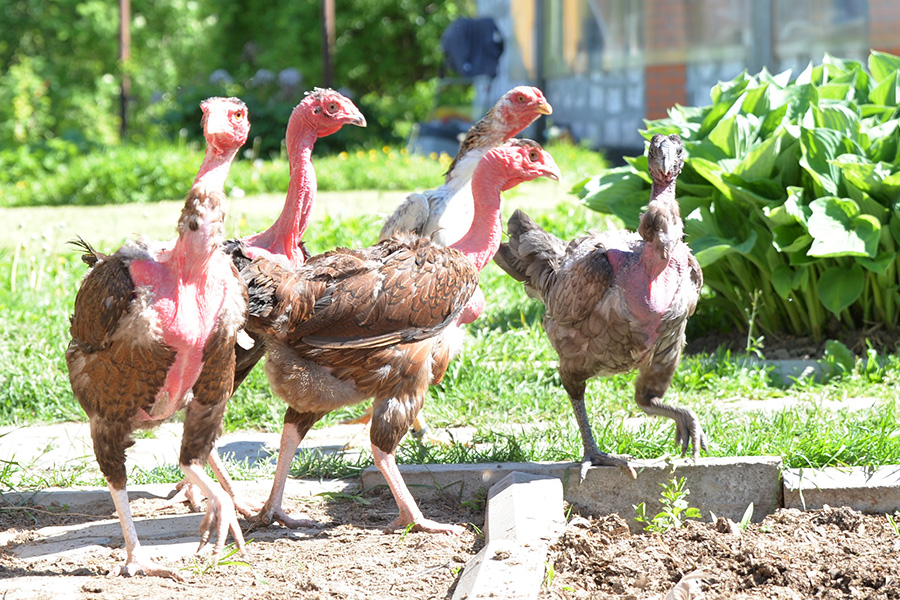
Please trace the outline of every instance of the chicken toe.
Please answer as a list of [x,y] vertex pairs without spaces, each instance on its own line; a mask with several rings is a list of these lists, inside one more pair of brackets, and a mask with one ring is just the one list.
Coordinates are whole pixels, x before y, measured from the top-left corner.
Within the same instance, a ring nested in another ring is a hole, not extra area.
[[211,558],[212,564],[216,565],[224,547],[229,532],[231,533],[240,552],[244,552],[244,541],[242,531],[238,522],[233,501],[223,489],[205,474],[202,467],[195,464],[182,464],[181,467],[184,472],[189,483],[196,485],[203,491],[207,498],[207,509],[199,528],[200,540],[197,552],[201,552],[212,537],[215,541]]
[[588,469],[592,466],[611,466],[618,467],[625,471],[634,479],[636,479],[636,473],[633,467],[629,464],[627,456],[604,453],[595,449],[586,453],[581,464],[580,477],[580,482],[584,482]]
[[126,564],[120,566],[109,574],[110,578],[118,576],[129,577],[139,575],[168,578],[180,582],[185,582],[185,578],[177,571],[154,562],[148,559],[133,554]]

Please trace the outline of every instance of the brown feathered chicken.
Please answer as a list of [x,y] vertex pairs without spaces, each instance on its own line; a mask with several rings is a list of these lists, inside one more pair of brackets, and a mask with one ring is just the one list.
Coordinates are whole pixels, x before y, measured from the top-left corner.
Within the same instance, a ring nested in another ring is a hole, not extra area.
[[[529,126],[540,116],[552,114],[552,108],[539,88],[528,86],[517,86],[505,93],[480,121],[470,128],[460,145],[458,152],[445,175],[445,182],[441,187],[423,192],[410,194],[385,221],[378,240],[385,240],[398,233],[409,232],[428,237],[437,245],[448,246],[462,238],[471,225],[474,211],[474,203],[471,184],[474,172],[480,160],[487,152],[509,140]],[[476,291],[478,303],[472,302],[466,314],[461,316],[460,324],[473,322],[484,308],[484,298],[480,288]],[[418,415],[413,424],[413,433],[421,438],[428,431],[424,416]],[[454,355],[462,345],[462,333],[458,332],[452,344]],[[367,422],[371,417],[371,407],[363,416],[349,422]]]
[[507,273],[526,284],[528,290],[545,304],[544,328],[559,357],[559,374],[572,403],[584,445],[582,480],[589,465],[615,465],[636,474],[625,458],[600,452],[594,440],[585,406],[585,385],[589,378],[639,370],[634,392],[637,403],[648,414],[668,417],[675,421],[677,439],[685,453],[692,442],[694,459],[707,447],[706,436],[696,415],[689,408],[668,406],[661,399],[668,388],[684,347],[686,322],[696,307],[702,282],[702,270],[683,240],[683,225],[675,195],[676,180],[684,163],[681,137],[654,135],[649,144],[649,169],[653,181],[649,205],[640,222],[638,232],[612,231],[585,235],[567,244],[543,230],[523,212],[517,210],[508,221],[509,242],[501,246],[494,260]]
[[312,425],[328,412],[372,398],[374,406],[370,435],[375,464],[385,477],[401,512],[388,526],[389,530],[414,525],[417,530],[459,533],[461,528],[425,519],[404,484],[395,461],[395,450],[423,403],[428,386],[441,381],[449,362],[449,351],[442,334],[463,311],[476,288],[479,270],[490,260],[501,240],[500,191],[540,176],[558,179],[559,173],[553,159],[534,142],[516,141],[487,153],[478,166],[473,181],[477,215],[468,233],[450,248],[439,247],[428,239],[410,235],[396,236],[363,250],[340,249],[311,258],[301,269],[292,272],[271,261],[257,259],[242,272],[252,299],[248,327],[265,334],[268,353],[266,371],[273,389],[288,404],[273,488],[257,522],[267,524],[275,520],[292,527],[310,523],[288,517],[281,508],[286,476],[296,448]]
[[182,579],[178,572],[150,561],[140,546],[129,507],[126,489],[125,450],[134,443],[129,437],[135,429],[156,427],[180,409],[185,409],[184,430],[179,463],[188,481],[202,489],[210,500],[201,527],[201,549],[214,534],[213,562],[217,562],[229,530],[241,550],[244,543],[231,498],[203,469],[219,431],[225,405],[232,392],[234,369],[234,343],[247,315],[247,293],[231,261],[222,251],[224,183],[235,155],[247,138],[249,126],[245,104],[234,98],[210,98],[201,104],[207,148],[205,161],[187,196],[177,228],[178,238],[172,243],[158,244],[143,240],[128,243],[109,256],[95,254],[95,266],[85,277],[76,296],[70,331],[72,339],[65,354],[73,393],[89,417],[95,456],[108,484],[122,527],[128,556],[120,574],[138,573]]
[[[366,127],[366,120],[351,100],[334,90],[315,88],[293,110],[287,126],[285,143],[290,167],[289,185],[282,211],[274,223],[263,232],[225,242],[223,249],[231,257],[239,270],[247,265],[254,257],[265,257],[291,268],[299,268],[310,255],[301,241],[308,226],[317,188],[316,177],[311,158],[314,145],[318,138],[333,134],[346,124]],[[264,344],[252,333],[246,338],[241,338],[235,348],[236,355],[234,389],[239,386],[265,353]],[[215,449],[209,455],[209,463],[219,482],[231,495],[237,510],[247,518],[256,514],[261,507],[234,493],[233,484]],[[186,480],[178,484],[179,494],[172,498],[171,502],[186,501],[196,513],[201,510],[203,493]]]

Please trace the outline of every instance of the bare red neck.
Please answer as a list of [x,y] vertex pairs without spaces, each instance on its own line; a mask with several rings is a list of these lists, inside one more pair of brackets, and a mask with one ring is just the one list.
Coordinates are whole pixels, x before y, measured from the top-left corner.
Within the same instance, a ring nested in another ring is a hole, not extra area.
[[311,159],[313,148],[318,136],[316,131],[299,119],[288,125],[300,129],[287,138],[297,140],[293,147],[288,148],[290,167],[290,181],[283,209],[276,221],[266,230],[258,234],[245,238],[244,242],[276,254],[284,255],[293,266],[302,264],[303,256],[298,246],[308,226],[317,188],[317,182],[314,168]]
[[178,236],[171,254],[183,278],[192,278],[191,273],[202,273],[209,258],[218,247],[224,235],[224,185],[234,159],[240,147],[240,143],[232,148],[219,149],[213,144],[208,142],[204,160],[188,194],[177,226]]
[[204,160],[193,183],[192,189],[196,188],[210,191],[224,193],[224,185],[230,170],[231,165],[241,145],[230,148],[218,150],[212,143],[208,143]]
[[501,189],[506,180],[503,174],[502,164],[488,158],[483,160],[474,173],[472,184],[472,190],[474,201],[474,214],[471,228],[462,238],[451,246],[466,255],[475,265],[479,272],[491,260],[499,247],[502,235],[502,228],[500,211]]

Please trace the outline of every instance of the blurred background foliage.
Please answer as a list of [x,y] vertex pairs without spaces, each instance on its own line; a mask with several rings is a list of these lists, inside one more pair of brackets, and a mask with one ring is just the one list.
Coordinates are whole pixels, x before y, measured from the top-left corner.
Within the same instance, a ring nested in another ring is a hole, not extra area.
[[[143,142],[149,139],[199,138],[199,101],[211,95],[236,95],[247,101],[251,111],[256,153],[278,153],[288,115],[305,90],[322,84],[322,46],[321,1],[241,0],[225,3],[203,0],[131,1],[131,60],[119,66],[119,4],[108,0],[0,0],[0,147],[5,151],[15,148],[16,157],[0,157],[0,167],[15,159],[53,168],[59,161],[52,157],[118,144],[120,72],[131,75],[128,142]],[[439,38],[447,24],[474,11],[473,0],[340,0],[336,12],[336,46],[333,58],[335,87],[351,96],[369,119],[368,131],[347,132],[340,145],[374,139],[387,144],[404,140],[413,122],[427,118],[443,59]]]

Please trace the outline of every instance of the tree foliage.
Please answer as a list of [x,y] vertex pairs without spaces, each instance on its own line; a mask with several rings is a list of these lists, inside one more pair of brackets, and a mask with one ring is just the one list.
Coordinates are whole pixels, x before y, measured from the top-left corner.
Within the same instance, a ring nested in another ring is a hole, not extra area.
[[[0,142],[0,146],[40,144],[59,137],[81,145],[116,143],[119,124],[119,88],[123,70],[131,76],[130,130],[138,140],[161,133],[198,135],[198,100],[217,94],[239,95],[249,102],[254,125],[252,134],[276,149],[283,138],[287,116],[303,91],[322,84],[322,47],[321,4],[320,0],[238,0],[224,4],[210,0],[131,0],[131,60],[120,66],[118,41],[119,5],[108,0],[0,0]],[[342,0],[336,3],[336,46],[334,56],[334,87],[350,91],[371,123],[368,132],[353,132],[362,140],[379,134],[395,141],[408,131],[400,123],[425,118],[443,58],[439,43],[440,34],[455,18],[472,12],[473,0]],[[260,71],[275,74],[289,67],[302,73],[301,89],[278,95],[284,90],[260,80]],[[230,73],[230,81],[210,82],[210,75],[221,68]]]

